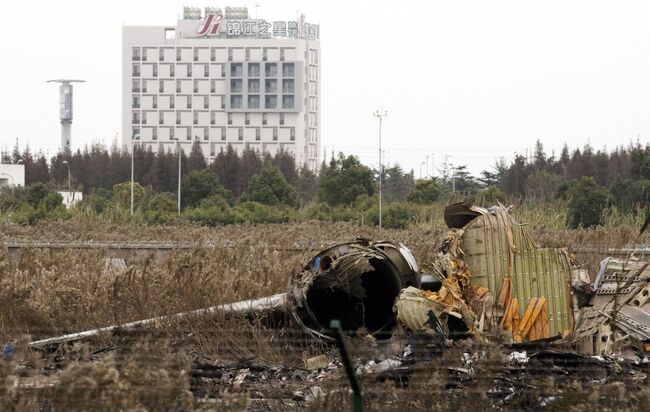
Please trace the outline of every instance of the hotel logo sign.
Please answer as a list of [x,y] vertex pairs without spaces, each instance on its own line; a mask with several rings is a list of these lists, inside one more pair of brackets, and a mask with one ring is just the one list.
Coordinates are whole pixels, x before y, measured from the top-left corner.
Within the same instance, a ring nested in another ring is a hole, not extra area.
[[301,31],[299,22],[293,21],[274,21],[272,24],[263,20],[225,20],[222,14],[207,14],[204,20],[201,21],[197,27],[196,34],[199,37],[243,37],[266,38],[277,37],[298,38],[314,40],[319,39],[319,25],[315,24],[304,23]]

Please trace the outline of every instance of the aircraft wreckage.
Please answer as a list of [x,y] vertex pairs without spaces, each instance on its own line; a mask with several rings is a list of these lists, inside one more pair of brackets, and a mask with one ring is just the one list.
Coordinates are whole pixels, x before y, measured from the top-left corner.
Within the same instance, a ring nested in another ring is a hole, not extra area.
[[333,339],[329,324],[334,319],[341,321],[342,329],[351,333],[362,330],[378,339],[390,338],[398,326],[413,333],[422,333],[449,339],[470,337],[478,340],[500,339],[506,342],[555,342],[583,354],[625,353],[643,357],[650,351],[650,266],[637,260],[604,259],[593,282],[585,269],[578,267],[566,248],[538,248],[526,228],[514,220],[507,208],[500,205],[487,209],[463,203],[455,203],[446,208],[444,218],[449,230],[434,260],[427,265],[429,274],[422,273],[411,251],[404,245],[386,241],[378,242],[362,239],[329,247],[312,258],[302,270],[289,278],[287,292],[259,299],[227,304],[164,317],[159,317],[36,341],[29,344],[33,349],[79,340],[106,333],[155,325],[166,319],[175,319],[217,313],[251,315],[263,312],[290,312],[297,323],[314,336],[326,340]]

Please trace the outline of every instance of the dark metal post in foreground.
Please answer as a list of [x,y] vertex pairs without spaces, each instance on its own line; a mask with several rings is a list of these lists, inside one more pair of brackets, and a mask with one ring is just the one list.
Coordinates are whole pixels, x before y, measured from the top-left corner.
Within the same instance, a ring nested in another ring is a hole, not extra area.
[[330,327],[335,333],[335,339],[340,351],[341,358],[353,392],[353,412],[363,412],[363,397],[361,387],[355,372],[345,344],[340,322],[339,320],[332,320],[330,323]]

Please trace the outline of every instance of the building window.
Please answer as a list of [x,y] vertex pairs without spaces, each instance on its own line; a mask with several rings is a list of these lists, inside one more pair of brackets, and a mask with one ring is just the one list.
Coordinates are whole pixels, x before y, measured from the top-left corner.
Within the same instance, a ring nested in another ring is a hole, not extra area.
[[248,98],[248,108],[253,109],[259,109],[260,107],[260,99],[259,95],[249,95]]
[[152,96],[152,106],[155,110],[158,106],[158,98],[155,94],[154,96]]
[[140,65],[138,64],[133,64],[132,76],[135,77],[139,77],[140,75]]
[[280,50],[280,60],[283,61],[285,60],[285,50],[286,49],[282,48]]
[[277,108],[277,96],[275,95],[266,95],[265,98],[265,108],[268,109],[273,109]]
[[290,131],[290,139],[291,141],[295,141],[295,128],[291,128]]
[[267,61],[268,59],[268,50],[267,48],[263,48],[263,61]]
[[211,143],[210,146],[210,156],[215,156],[216,154],[216,145],[215,143]]
[[242,91],[242,80],[240,79],[232,79],[230,83],[231,89],[231,93],[241,93]]
[[265,66],[265,76],[268,77],[277,77],[277,64],[275,63],[266,63]]
[[182,49],[178,48],[176,50],[176,61],[181,61],[181,50]]
[[221,96],[221,108],[222,110],[226,108],[225,96]]
[[143,48],[142,57],[142,61],[147,61],[147,49],[145,48]]
[[204,66],[204,77],[209,77],[209,66],[210,65],[206,64]]
[[195,79],[193,82],[193,89],[194,93],[198,93],[199,90],[198,83],[199,85],[198,80]]
[[193,123],[194,125],[198,125],[198,112],[194,111],[193,114]]
[[133,111],[132,114],[132,123],[135,124],[140,124],[140,113],[137,111]]
[[204,109],[208,109],[209,107],[209,98],[208,96],[204,96]]
[[215,125],[216,123],[216,114],[215,112],[211,112],[210,115],[210,123],[211,125]]
[[282,83],[283,85],[283,93],[294,93],[294,80],[292,79],[284,79]]
[[152,130],[152,140],[157,140],[158,135],[157,130],[158,130],[157,127],[153,127]]
[[205,141],[209,140],[209,132],[207,127],[204,127],[203,130],[203,140]]
[[273,128],[273,140],[276,141],[278,140],[278,130],[277,128]]
[[243,128],[238,128],[238,139],[239,141],[243,141]]
[[283,77],[294,77],[294,63],[283,63]]
[[232,125],[233,123],[233,115],[232,113],[228,113],[228,117],[227,122],[228,125]]
[[260,83],[259,79],[249,79],[248,82],[248,92],[251,93],[259,93],[260,91]]
[[164,123],[164,112],[160,111],[162,112],[159,112],[159,125],[163,125]]
[[259,127],[255,128],[255,139],[256,141],[260,141],[261,139],[261,131]]
[[136,138],[135,137],[140,135],[140,129],[136,127],[137,128],[132,128],[132,139]]
[[221,67],[221,77],[224,78],[226,77],[225,65],[222,64]]
[[189,64],[187,66],[187,77],[191,77],[192,75],[192,66],[193,65]]
[[240,95],[231,95],[231,100],[230,105],[231,109],[241,109],[242,107],[242,96]]
[[132,108],[140,108],[140,97],[138,96],[133,96]]
[[193,59],[195,62],[199,60],[199,52],[198,48],[194,48],[193,53],[194,53],[193,58]]
[[182,81],[178,80],[176,82],[176,93],[181,93],[181,82]]
[[232,61],[233,59],[233,50],[234,49],[230,48],[228,50],[228,61]]
[[175,130],[172,126],[169,130],[169,137],[170,139],[174,139],[175,135]]
[[242,63],[232,63],[230,64],[231,70],[231,77],[242,77]]
[[186,99],[187,104],[186,107],[187,109],[191,109],[192,107],[192,97],[190,96],[186,96],[187,101]]
[[216,91],[216,82],[215,80],[211,80],[210,92],[213,93],[217,92]]
[[133,47],[132,50],[132,60],[135,61],[140,61],[141,59],[141,49],[138,47]]
[[179,125],[181,124],[181,112],[176,112],[176,124]]
[[245,60],[248,61],[250,60],[250,49],[248,48],[246,48],[245,53]]
[[282,107],[285,109],[293,109],[294,107],[294,96],[292,95],[286,95],[282,96]]
[[221,140],[224,141],[226,140],[226,129],[224,128],[219,129],[221,130]]
[[164,93],[164,82],[165,81],[161,80],[159,82],[159,93]]
[[171,95],[170,97],[169,95],[170,103],[169,102],[170,109],[174,109],[175,105],[175,96]]
[[192,139],[192,131],[191,127],[187,127],[186,130],[186,139],[187,141],[191,141]]
[[267,125],[268,116],[267,113],[263,113],[262,116],[262,123],[263,125]]
[[215,48],[211,48],[211,61],[216,61],[216,50]]
[[140,92],[140,80],[134,79],[132,83],[132,92]]
[[268,93],[276,93],[277,91],[277,80],[273,79],[269,79],[265,80],[265,92]]
[[260,75],[260,67],[259,63],[249,63],[248,66],[248,77],[259,77]]
[[164,50],[163,48],[159,48],[158,52],[159,56],[159,61],[162,62],[164,61]]
[[249,113],[245,113],[245,125],[250,125],[250,115]]
[[158,75],[158,65],[156,64],[151,65],[154,67],[152,67],[153,69],[153,74],[152,72],[153,77],[157,77]]
[[285,115],[284,113],[280,113],[279,116],[279,123],[280,125],[284,125],[285,121]]
[[170,66],[170,77],[174,77],[175,75],[175,66],[176,65],[172,64]]

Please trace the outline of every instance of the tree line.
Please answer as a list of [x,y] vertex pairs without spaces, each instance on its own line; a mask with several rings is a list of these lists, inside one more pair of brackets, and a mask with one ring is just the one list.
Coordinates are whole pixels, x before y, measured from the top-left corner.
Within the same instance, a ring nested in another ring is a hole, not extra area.
[[[415,180],[413,171],[406,172],[398,165],[388,165],[382,171],[382,195],[387,204],[395,204],[392,210],[407,220],[423,211],[416,206],[442,200],[463,199],[487,204],[519,197],[547,202],[558,201],[570,209],[566,224],[572,227],[601,224],[605,208],[617,208],[624,213],[638,214],[650,202],[650,144],[632,143],[609,152],[603,149],[596,151],[589,145],[572,151],[565,145],[559,156],[546,154],[539,140],[531,157],[516,154],[511,162],[498,160],[492,169],[483,171],[478,177],[472,176],[465,165],[455,166],[444,162],[436,178]],[[366,222],[374,222],[379,171],[362,164],[357,157],[340,153],[323,162],[318,174],[297,165],[289,153],[281,151],[273,156],[246,149],[240,155],[230,146],[218,153],[211,163],[207,164],[199,142],[194,142],[188,156],[181,150],[181,204],[185,218],[196,222],[213,224],[246,221],[287,221],[293,208],[307,210],[306,216],[327,220],[355,218],[360,214],[368,214]],[[3,192],[0,204],[1,212],[30,207],[36,220],[57,210],[54,195],[48,197],[47,206],[39,204],[54,188],[68,190],[68,165],[71,171],[71,187],[86,195],[81,207],[85,213],[105,214],[114,209],[128,209],[130,199],[131,154],[119,149],[115,143],[110,148],[97,144],[74,152],[59,153],[48,161],[43,154],[33,155],[28,147],[21,153],[17,142],[13,152],[3,155],[3,162],[22,162],[25,166],[26,188],[10,201],[8,190]],[[155,152],[136,146],[134,152],[137,210],[151,222],[163,222],[176,211],[179,155],[168,150]],[[404,226],[403,218],[395,218],[396,226]],[[211,209],[212,217],[205,215]]]

